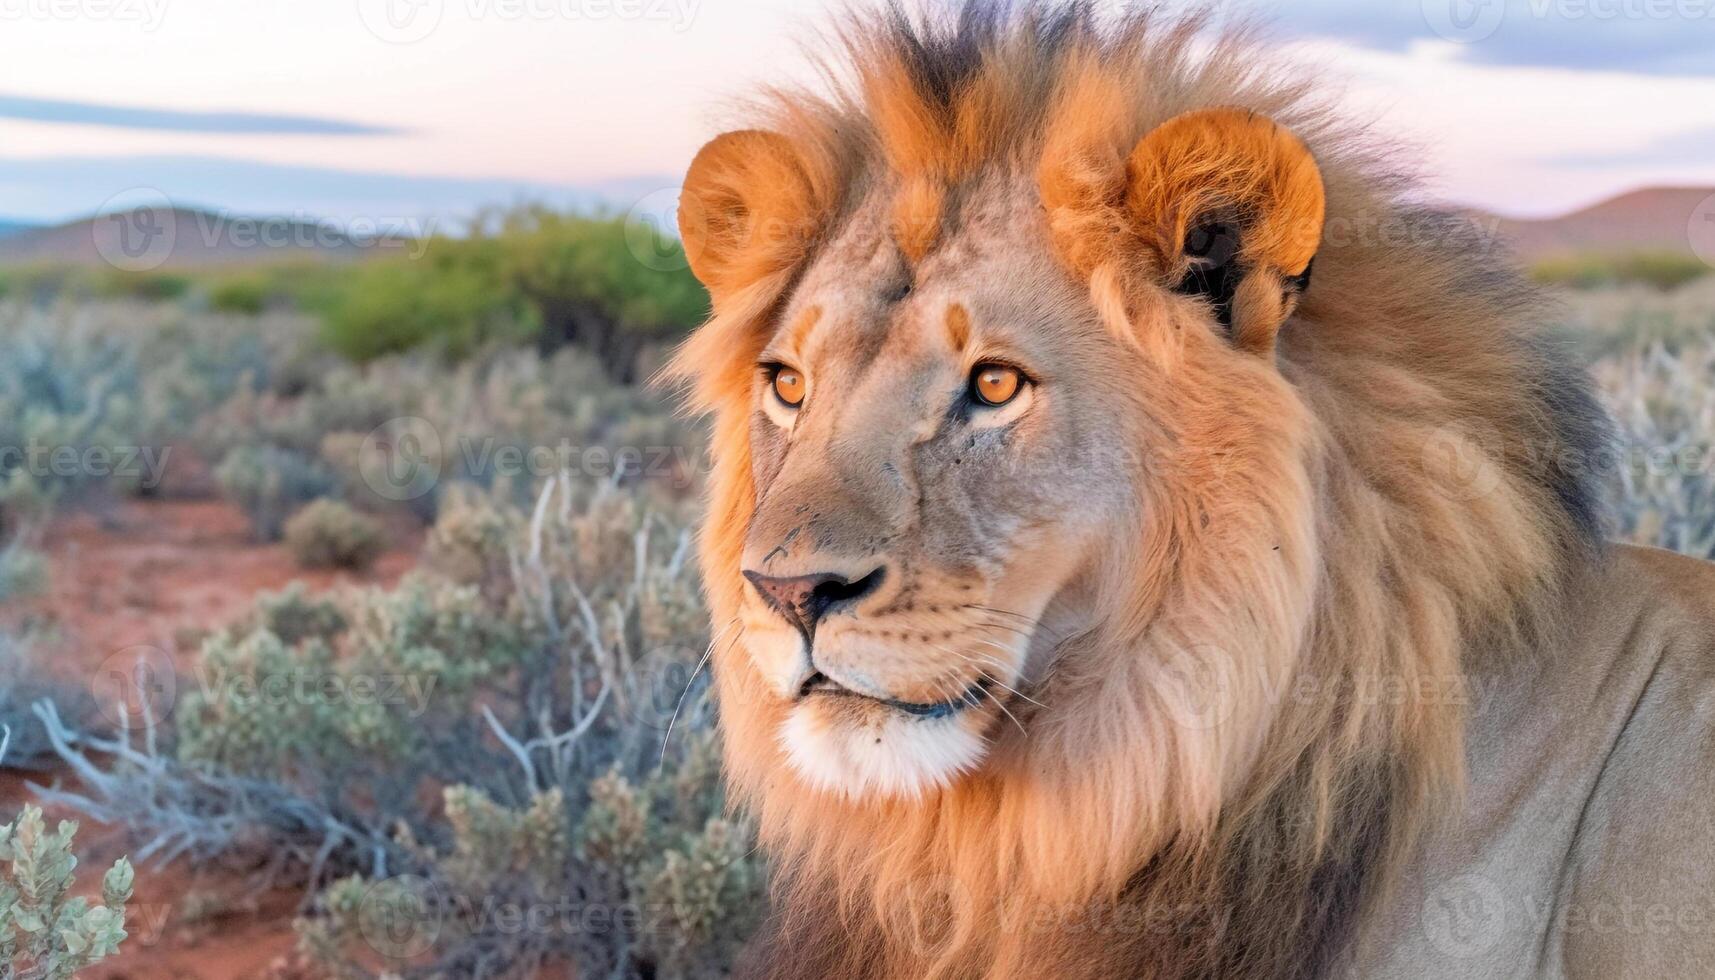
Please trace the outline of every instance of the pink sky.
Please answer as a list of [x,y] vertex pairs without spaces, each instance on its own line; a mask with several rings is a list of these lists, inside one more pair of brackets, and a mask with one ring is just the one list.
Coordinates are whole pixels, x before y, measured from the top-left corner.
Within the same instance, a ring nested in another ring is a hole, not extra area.
[[[94,208],[106,182],[125,191],[126,159],[142,156],[237,161],[377,174],[491,179],[535,188],[679,173],[698,144],[721,129],[722,106],[755,84],[807,74],[792,39],[817,22],[822,5],[699,0],[144,0],[9,0],[0,0],[0,111],[6,98],[196,112],[222,110],[310,117],[396,130],[374,135],[173,130],[0,117],[0,217]],[[1644,184],[1715,184],[1715,78],[1479,62],[1472,48],[1440,40],[1386,45],[1309,38],[1281,43],[1324,70],[1353,112],[1413,148],[1408,153],[1444,198],[1522,214],[1553,213]],[[111,176],[58,198],[44,168],[67,157],[111,162]],[[243,210],[260,206],[259,199],[198,202]]]

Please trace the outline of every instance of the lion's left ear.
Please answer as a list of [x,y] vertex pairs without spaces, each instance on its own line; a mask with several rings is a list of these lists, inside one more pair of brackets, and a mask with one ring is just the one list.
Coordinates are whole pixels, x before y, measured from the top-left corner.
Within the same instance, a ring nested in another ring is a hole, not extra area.
[[1271,352],[1277,331],[1308,286],[1311,265],[1321,237],[1325,205],[1323,181],[1315,161],[1300,139],[1264,116],[1234,107],[1192,111],[1167,120],[1140,140],[1127,158],[1126,206],[1145,241],[1153,246],[1171,285],[1182,292],[1207,296],[1236,346],[1261,353]]
[[683,185],[678,211],[679,230],[691,271],[707,288],[718,307],[724,297],[763,278],[790,271],[804,260],[825,210],[819,201],[807,162],[786,137],[770,131],[748,130],[725,133],[704,146],[694,158]]

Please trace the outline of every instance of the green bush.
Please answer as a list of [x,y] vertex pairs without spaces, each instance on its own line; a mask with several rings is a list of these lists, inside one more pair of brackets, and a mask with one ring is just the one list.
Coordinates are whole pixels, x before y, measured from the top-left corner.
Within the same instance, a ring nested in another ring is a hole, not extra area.
[[21,311],[0,321],[0,422],[0,536],[3,544],[23,521],[42,513],[52,500],[77,494],[110,482],[88,463],[99,452],[111,463],[121,447],[146,444],[148,424],[139,411],[145,383],[138,369],[136,345],[124,336],[108,336],[87,316]]
[[99,282],[99,294],[111,298],[133,299],[154,302],[178,299],[189,293],[193,284],[190,277],[183,275],[157,272],[139,273],[109,270]]
[[430,530],[424,545],[421,561],[423,567],[459,584],[475,587],[484,595],[503,600],[512,587],[512,563],[514,543],[520,531],[517,515],[508,509],[490,505],[487,499],[467,486],[457,487],[439,518]]
[[1655,252],[1636,252],[1616,254],[1591,254],[1564,256],[1543,260],[1531,268],[1532,275],[1538,282],[1581,289],[1592,289],[1640,283],[1661,290],[1670,290],[1704,276],[1712,271],[1709,265],[1693,255]]
[[47,566],[45,558],[37,552],[25,546],[23,538],[19,538],[0,546],[0,602],[39,592],[47,581]]
[[328,305],[321,338],[333,351],[360,363],[386,355],[422,348],[453,358],[464,357],[488,345],[516,343],[535,333],[528,311],[514,292],[489,269],[469,258],[471,243],[437,241],[425,258],[375,261],[353,268]]
[[186,697],[179,715],[179,758],[318,793],[353,777],[379,795],[385,806],[412,813],[421,783],[461,771],[455,757],[438,758],[436,752],[453,752],[474,715],[472,697],[480,684],[516,668],[530,650],[529,635],[514,621],[498,616],[474,590],[414,574],[393,591],[366,591],[349,594],[337,620],[318,610],[315,623],[302,623],[302,609],[290,611],[290,640],[272,631],[283,623],[278,596],[271,598],[248,631],[223,631],[206,640],[201,656],[209,687]]
[[260,279],[246,278],[232,278],[217,282],[209,289],[209,307],[218,312],[241,315],[258,315],[266,308],[268,301],[267,287]]
[[[568,964],[587,976],[719,976],[762,909],[764,875],[749,827],[725,820],[707,677],[693,669],[708,640],[706,615],[689,557],[685,512],[652,512],[626,493],[556,479],[529,510],[468,489],[451,495],[431,537],[460,582],[429,571],[414,573],[393,589],[361,589],[316,599],[299,589],[261,599],[252,617],[204,642],[200,684],[175,710],[175,764],[199,775],[167,793],[197,800],[214,774],[290,795],[259,820],[320,857],[330,875],[299,927],[302,953],[333,977],[529,975],[548,964]],[[639,910],[640,917],[601,932],[514,929],[483,913],[497,903],[528,909],[588,905]],[[428,902],[441,931],[431,946],[377,959],[373,919]],[[298,835],[330,826],[372,829],[319,846]]]
[[266,445],[244,446],[230,452],[217,468],[214,474],[223,494],[246,514],[256,540],[267,542],[280,540],[288,517],[308,502],[327,495],[336,488],[336,479],[319,462],[293,450]]
[[1560,331],[1564,338],[1592,364],[1619,359],[1658,348],[1671,359],[1706,348],[1715,340],[1715,277],[1702,278],[1666,293],[1640,285],[1565,293]]
[[324,498],[313,501],[288,519],[284,527],[284,540],[300,565],[307,568],[341,568],[359,570],[367,570],[384,550],[385,542],[383,531],[377,522],[340,501]]
[[260,629],[271,633],[290,647],[315,638],[331,644],[349,626],[348,619],[338,603],[327,597],[310,595],[302,582],[294,582],[278,593],[265,593],[258,596],[250,629]]
[[504,215],[498,232],[487,243],[498,250],[506,279],[531,303],[540,321],[544,347],[574,346],[593,354],[610,376],[625,382],[635,381],[639,356],[646,345],[674,340],[684,335],[708,314],[708,296],[689,271],[678,243],[643,225],[629,224],[624,220],[569,216],[541,208],[522,208]]
[[47,833],[40,808],[27,804],[17,818],[0,828],[0,975],[12,980],[61,980],[114,954],[127,935],[124,928],[126,905],[132,894],[133,870],[123,857],[103,876],[99,904],[92,906],[86,898],[68,898],[77,861],[71,850],[77,824],[62,820],[55,833]]
[[634,381],[646,348],[680,338],[708,314],[707,295],[689,272],[677,242],[617,218],[567,215],[540,208],[519,208],[480,223],[467,238],[436,237],[426,243],[421,257],[368,263],[353,269],[338,289],[320,299],[327,345],[357,362],[422,347],[457,359],[493,345],[533,340],[545,348],[573,346],[590,354],[609,376],[622,381]]
[[[309,321],[272,313],[241,324],[229,318],[189,313],[173,304],[61,303],[50,307],[6,306],[0,314],[0,451],[0,515],[0,543],[25,510],[91,493],[157,492],[180,443],[190,440],[201,419],[240,390],[264,390],[305,372],[328,378],[328,371],[306,367]],[[68,454],[74,465],[43,465],[51,453]]]

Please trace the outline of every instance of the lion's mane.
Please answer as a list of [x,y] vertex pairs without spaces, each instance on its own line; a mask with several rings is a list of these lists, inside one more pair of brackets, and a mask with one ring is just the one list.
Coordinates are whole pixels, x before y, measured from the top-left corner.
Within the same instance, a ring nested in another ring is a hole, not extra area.
[[[776,870],[777,912],[755,958],[779,976],[1034,975],[1306,977],[1324,974],[1348,944],[1355,920],[1462,784],[1465,682],[1494,657],[1515,656],[1551,633],[1560,584],[1600,541],[1601,514],[1587,466],[1606,434],[1586,383],[1532,324],[1541,304],[1478,224],[1413,204],[1413,188],[1362,130],[1345,124],[1318,99],[1315,81],[1278,67],[1250,34],[1145,12],[1104,19],[1085,4],[972,4],[939,20],[886,11],[844,20],[828,69],[832,95],[772,92],[756,110],[764,126],[790,138],[808,165],[781,212],[801,214],[810,230],[741,270],[675,364],[714,421],[715,464],[701,553],[717,636],[713,657],[732,791],[755,816]],[[939,213],[959,174],[1006,163],[1038,176],[1048,216],[1062,265],[1089,280],[1096,307],[1112,320],[1149,315],[1148,294],[1127,287],[1126,258],[1103,244],[1104,202],[1076,202],[1080,138],[1105,128],[1130,141],[1181,111],[1238,105],[1272,117],[1311,147],[1326,183],[1327,223],[1310,290],[1280,335],[1277,357],[1253,378],[1203,379],[1187,357],[1170,385],[1141,385],[1174,448],[1171,492],[1139,503],[1166,529],[1115,569],[1101,626],[1074,641],[1037,695],[1027,752],[992,764],[922,801],[850,801],[805,787],[781,760],[778,709],[725,629],[741,603],[739,555],[755,497],[747,439],[752,366],[803,258],[867,186],[895,181],[900,248],[910,250],[918,215]],[[1270,705],[1239,703],[1262,723],[1246,770],[1231,781],[1218,771],[1250,717],[1182,724],[1186,686],[1163,672],[1166,650],[1219,649],[1227,669],[1290,661],[1290,680]]]

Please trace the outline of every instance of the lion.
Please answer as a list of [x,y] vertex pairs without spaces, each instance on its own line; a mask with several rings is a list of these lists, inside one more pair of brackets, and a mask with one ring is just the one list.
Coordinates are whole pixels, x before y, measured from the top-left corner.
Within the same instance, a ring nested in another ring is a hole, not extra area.
[[756,126],[716,137],[691,162],[678,211],[683,245],[713,309],[668,368],[712,421],[713,467],[700,555],[713,620],[711,657],[729,787],[770,854],[775,900],[739,971],[757,977],[1648,977],[1697,975],[1715,956],[1715,569],[1689,558],[1604,543],[1603,458],[1612,436],[1587,379],[1542,327],[1548,307],[1473,223],[1425,208],[1392,154],[1317,98],[1315,82],[1277,65],[1251,34],[1141,11],[1109,16],[1078,3],[969,4],[945,17],[856,13],[841,22],[826,93],[773,91],[756,104]]

